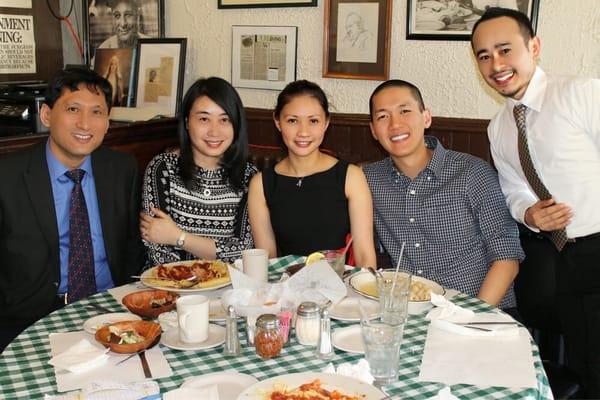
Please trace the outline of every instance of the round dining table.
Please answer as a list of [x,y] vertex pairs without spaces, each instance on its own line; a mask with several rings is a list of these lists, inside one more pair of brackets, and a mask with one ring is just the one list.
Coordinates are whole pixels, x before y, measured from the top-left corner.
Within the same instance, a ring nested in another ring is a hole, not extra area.
[[[48,362],[51,357],[49,334],[59,332],[81,331],[83,322],[99,313],[88,305],[95,304],[115,312],[126,312],[126,308],[109,293],[99,293],[81,301],[66,306],[39,320],[18,336],[0,356],[0,399],[26,399],[43,398],[45,394],[58,394],[54,368]],[[178,351],[159,345],[173,372],[172,376],[156,380],[162,393],[179,388],[187,378],[196,377],[216,372],[229,371],[252,375],[258,380],[298,372],[321,372],[330,362],[336,365],[347,362],[354,363],[365,356],[336,350],[333,358],[325,361],[315,357],[315,349],[299,344],[293,335],[278,357],[265,360],[256,355],[255,348],[247,345],[245,337],[245,323],[240,321],[239,326],[242,351],[240,356],[224,356],[222,346],[202,351]],[[434,382],[422,382],[418,380],[429,324],[424,314],[411,315],[405,326],[400,358],[399,376],[396,382],[383,388],[384,392],[396,399],[428,399],[437,395],[446,385]],[[451,393],[461,399],[501,398],[512,399],[553,399],[552,393],[535,342],[531,339],[531,345],[537,382],[537,387],[525,389],[501,387],[485,387],[463,384],[451,385]],[[270,280],[277,280],[287,267],[302,261],[301,257],[287,256],[270,261],[269,274]],[[492,307],[475,298],[459,293],[451,300],[456,304],[477,312],[492,311]],[[348,326],[349,322],[332,320],[332,329]]]

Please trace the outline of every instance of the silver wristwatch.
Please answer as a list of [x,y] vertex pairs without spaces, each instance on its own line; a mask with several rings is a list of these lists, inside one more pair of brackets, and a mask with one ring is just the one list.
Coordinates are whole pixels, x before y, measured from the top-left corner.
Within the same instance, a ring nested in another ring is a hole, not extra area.
[[186,232],[182,232],[178,238],[176,242],[176,246],[175,247],[179,248],[183,248],[183,247],[185,243],[186,236]]

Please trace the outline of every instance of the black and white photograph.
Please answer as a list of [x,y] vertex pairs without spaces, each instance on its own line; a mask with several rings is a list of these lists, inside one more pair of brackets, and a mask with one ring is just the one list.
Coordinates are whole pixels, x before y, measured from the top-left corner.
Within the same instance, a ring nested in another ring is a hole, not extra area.
[[500,7],[518,10],[528,15],[531,19],[534,30],[537,23],[538,0],[407,0],[407,39],[442,40],[469,40],[472,28],[486,10],[491,7]]
[[87,30],[88,34],[87,47],[90,61],[94,58],[97,49],[135,48],[136,39],[157,38],[164,36],[164,9],[163,0],[84,0],[85,9],[87,9]]
[[108,80],[112,87],[112,106],[118,106],[122,107],[127,106],[127,102],[129,95],[130,79],[132,67],[132,57],[133,49],[129,48],[124,48],[120,49],[97,49],[95,59],[94,70],[99,74]]
[[341,62],[358,62],[375,63],[377,60],[377,47],[378,15],[379,7],[377,3],[340,3],[338,7],[338,41],[337,46],[336,61]]

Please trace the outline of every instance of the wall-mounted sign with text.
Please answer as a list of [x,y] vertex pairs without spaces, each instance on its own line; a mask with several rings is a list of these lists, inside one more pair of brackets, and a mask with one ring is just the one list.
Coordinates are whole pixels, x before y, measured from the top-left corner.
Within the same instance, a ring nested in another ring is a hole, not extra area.
[[18,15],[0,14],[0,74],[32,74],[36,73],[35,41],[34,36],[33,17],[26,15]]

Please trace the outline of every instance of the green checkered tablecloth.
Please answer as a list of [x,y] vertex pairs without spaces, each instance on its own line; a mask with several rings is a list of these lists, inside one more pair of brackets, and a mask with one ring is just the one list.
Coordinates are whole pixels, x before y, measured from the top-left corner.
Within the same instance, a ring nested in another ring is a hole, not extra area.
[[[48,364],[50,357],[49,333],[81,330],[83,322],[98,313],[84,307],[90,300],[114,311],[125,311],[124,307],[116,302],[110,294],[104,293],[66,307],[53,313],[34,324],[11,343],[0,357],[0,399],[26,399],[41,398],[45,394],[57,394],[53,367]],[[263,360],[256,355],[253,347],[246,347],[245,335],[241,335],[242,355],[238,357],[224,357],[221,353],[222,347],[204,351],[192,352],[175,351],[163,346],[161,348],[174,373],[171,377],[157,380],[162,392],[172,390],[180,386],[186,378],[222,371],[235,371],[252,375],[259,380],[290,373],[322,370],[329,363],[314,357],[314,349],[299,345],[293,337],[277,359]],[[428,324],[423,315],[411,316],[405,328],[401,354],[400,376],[398,382],[384,388],[387,393],[403,399],[427,399],[437,394],[444,384],[417,381],[427,333]],[[537,389],[518,390],[500,387],[478,387],[470,385],[455,385],[451,387],[452,393],[462,399],[552,399],[552,394],[539,356],[538,347],[532,342],[538,385]],[[274,260],[270,266],[271,279],[278,279],[280,274],[286,267],[299,261],[297,257],[289,256]],[[458,304],[477,311],[485,311],[491,308],[479,300],[463,295],[459,295],[452,300]],[[364,356],[337,351],[332,361],[336,365],[345,362],[355,362]],[[333,329],[350,324],[332,320]],[[240,332],[245,332],[245,326],[240,322]]]

